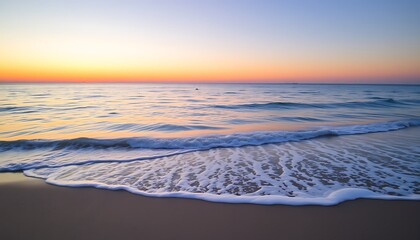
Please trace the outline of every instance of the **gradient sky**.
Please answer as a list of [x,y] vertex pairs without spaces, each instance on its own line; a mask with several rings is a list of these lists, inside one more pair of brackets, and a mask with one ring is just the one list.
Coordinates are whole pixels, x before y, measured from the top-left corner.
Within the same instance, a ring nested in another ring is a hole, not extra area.
[[166,0],[134,1],[127,0],[103,1],[82,1],[0,0],[0,81],[168,81],[235,82],[239,81],[262,82],[315,82],[420,83],[420,1],[394,0],[329,0],[283,1],[253,0],[220,0],[194,1]]

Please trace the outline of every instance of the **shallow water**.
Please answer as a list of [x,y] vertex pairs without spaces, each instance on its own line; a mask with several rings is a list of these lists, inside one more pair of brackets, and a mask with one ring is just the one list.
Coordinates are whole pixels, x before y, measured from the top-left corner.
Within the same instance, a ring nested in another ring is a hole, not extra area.
[[46,179],[49,183],[70,186],[92,186],[110,189],[123,189],[143,195],[185,197],[224,202],[243,202],[263,204],[316,204],[329,205],[360,197],[388,199],[420,199],[420,129],[420,86],[372,85],[196,84],[49,84],[23,85],[0,85],[0,172],[25,170],[25,174]]

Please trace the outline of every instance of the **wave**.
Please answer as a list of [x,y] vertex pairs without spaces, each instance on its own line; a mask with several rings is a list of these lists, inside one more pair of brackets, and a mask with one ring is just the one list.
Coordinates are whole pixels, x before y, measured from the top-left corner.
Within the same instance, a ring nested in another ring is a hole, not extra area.
[[214,130],[223,129],[225,128],[203,125],[185,125],[165,124],[159,123],[143,125],[142,124],[130,123],[126,123],[122,124],[114,124],[106,128],[109,130],[116,131],[129,131],[134,132],[153,131],[174,132],[179,131],[202,130]]
[[69,107],[65,106],[59,107],[55,107],[35,106],[12,106],[8,107],[0,107],[0,113],[5,112],[3,113],[14,114],[22,114],[33,113],[51,111],[57,110],[62,111],[71,111],[78,110],[93,109],[98,107],[96,106],[83,106]]
[[246,104],[226,105],[216,105],[210,106],[215,108],[230,109],[265,109],[269,110],[278,109],[291,109],[314,108],[350,108],[373,107],[396,107],[411,104],[416,104],[420,103],[420,101],[412,99],[408,100],[397,100],[390,98],[375,98],[375,101],[354,101],[348,102],[326,103],[308,103],[286,102],[279,102],[257,103]]
[[285,121],[296,122],[320,122],[324,121],[323,119],[311,117],[300,117],[294,116],[296,117],[275,117],[271,119],[274,120]]
[[334,139],[321,139],[314,141],[233,148],[219,148],[201,152],[191,152],[148,161],[111,162],[79,165],[75,164],[61,167],[33,168],[24,171],[25,175],[44,179],[51,184],[76,187],[93,187],[114,190],[125,190],[137,194],[158,197],[169,197],[192,198],[216,202],[301,205],[311,204],[324,205],[333,205],[348,200],[359,198],[420,200],[418,153],[418,136],[419,128],[399,134],[387,133],[376,135],[353,136]]
[[23,107],[17,106],[12,106],[8,107],[0,107],[0,113],[6,113],[23,114],[37,112],[30,107],[26,107],[22,106]]
[[294,131],[282,131],[260,132],[242,133],[226,135],[215,135],[184,138],[131,138],[109,139],[80,138],[63,140],[30,140],[0,141],[0,151],[6,151],[15,149],[24,150],[29,150],[41,148],[51,148],[52,150],[69,149],[106,149],[110,148],[115,149],[165,149],[206,150],[214,148],[218,148],[250,146],[255,146],[273,143],[278,143],[307,140],[321,137],[372,133],[379,132],[384,132],[402,129],[410,127],[420,126],[420,119],[409,119],[405,120],[369,124],[334,127],[324,127],[312,130]]
[[25,107],[0,107],[0,112],[16,111],[22,110],[26,110],[29,108]]

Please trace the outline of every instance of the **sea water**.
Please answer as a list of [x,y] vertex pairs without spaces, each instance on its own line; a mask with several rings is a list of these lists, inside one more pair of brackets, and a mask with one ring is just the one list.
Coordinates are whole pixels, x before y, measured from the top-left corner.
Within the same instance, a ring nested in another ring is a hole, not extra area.
[[399,199],[420,199],[420,86],[394,85],[236,84],[1,84],[0,92],[0,172],[23,171],[26,175],[41,178],[52,184],[77,187],[86,186],[109,189],[122,189],[138,194],[161,197],[186,197],[218,202],[297,205],[308,204],[331,205],[347,200],[358,198]]

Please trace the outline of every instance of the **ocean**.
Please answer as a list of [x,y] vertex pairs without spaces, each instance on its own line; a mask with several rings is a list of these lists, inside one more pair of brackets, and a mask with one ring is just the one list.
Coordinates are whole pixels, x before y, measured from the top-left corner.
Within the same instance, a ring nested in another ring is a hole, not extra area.
[[43,179],[50,184],[73,187],[93,187],[114,190],[123,190],[147,196],[193,198],[216,202],[239,203],[305,205],[334,205],[344,201],[360,198],[420,200],[420,85],[338,85],[316,84],[87,84],[0,84],[0,172],[23,171],[24,175]]

